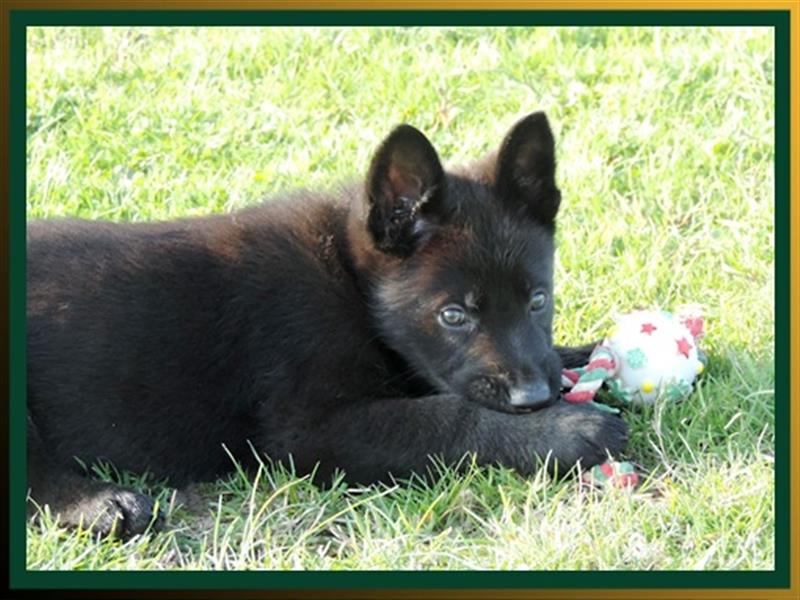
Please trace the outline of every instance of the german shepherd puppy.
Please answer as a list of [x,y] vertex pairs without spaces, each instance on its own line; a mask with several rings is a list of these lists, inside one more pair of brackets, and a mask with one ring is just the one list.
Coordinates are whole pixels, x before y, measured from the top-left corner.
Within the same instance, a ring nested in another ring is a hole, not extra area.
[[213,478],[233,467],[225,449],[244,462],[253,457],[247,442],[274,461],[292,461],[298,473],[312,472],[322,482],[340,468],[351,482],[366,483],[428,471],[431,456],[452,464],[472,452],[481,464],[501,464],[528,475],[547,457],[564,470],[579,462],[587,468],[624,449],[627,431],[620,417],[559,400],[561,368],[586,361],[592,345],[570,350],[552,343],[554,228],[561,195],[555,181],[554,139],[544,113],[533,113],[515,124],[494,154],[468,169],[447,173],[427,137],[408,124],[396,127],[373,155],[365,186],[347,190],[339,197],[305,193],[226,215],[144,224],[118,224],[69,220],[31,222],[28,231],[27,309],[28,477],[31,499],[50,506],[65,524],[92,523],[97,531],[128,536],[144,531],[153,518],[153,502],[143,494],[87,478],[76,461],[110,460],[119,470],[148,471],[175,483]]

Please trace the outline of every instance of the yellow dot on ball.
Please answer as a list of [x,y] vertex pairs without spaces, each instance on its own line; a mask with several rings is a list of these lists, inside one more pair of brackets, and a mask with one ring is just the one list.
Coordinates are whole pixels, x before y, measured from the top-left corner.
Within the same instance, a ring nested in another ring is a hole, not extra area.
[[608,337],[613,337],[619,333],[619,327],[617,326],[613,326],[609,331],[607,338]]
[[704,365],[702,362],[698,362],[698,364],[696,368],[696,372],[698,375],[702,373],[704,370]]
[[646,380],[641,384],[641,388],[642,392],[646,393],[650,393],[654,390],[654,386],[653,382],[649,380]]

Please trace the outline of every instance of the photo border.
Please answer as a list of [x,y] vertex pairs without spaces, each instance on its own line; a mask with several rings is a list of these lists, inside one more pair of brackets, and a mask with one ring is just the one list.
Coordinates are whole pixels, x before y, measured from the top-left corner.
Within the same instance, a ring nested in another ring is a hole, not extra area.
[[[0,428],[10,436],[7,472],[9,511],[9,588],[139,590],[138,595],[154,595],[160,590],[196,589],[208,597],[215,590],[248,590],[248,596],[269,594],[269,590],[293,590],[308,597],[380,596],[419,597],[425,587],[427,597],[444,597],[458,590],[457,597],[530,597],[546,592],[547,597],[615,597],[663,597],[657,588],[671,588],[670,597],[715,598],[798,597],[798,572],[789,568],[798,561],[798,515],[789,508],[800,504],[797,472],[800,377],[789,377],[800,368],[798,353],[800,230],[798,194],[798,68],[790,59],[798,54],[798,2],[782,1],[651,2],[644,11],[641,2],[547,2],[525,1],[491,3],[462,1],[394,2],[344,0],[305,3],[300,11],[295,3],[276,1],[226,2],[165,0],[161,2],[119,2],[42,0],[4,3],[0,17],[0,29],[4,32],[2,48],[2,144],[0,180],[7,182],[8,201],[0,208],[0,231],[10,245],[1,265],[3,282],[9,282],[0,329],[10,342],[1,358],[3,382],[9,391],[9,410]],[[25,99],[25,27],[36,25],[526,25],[741,25],[775,27],[775,365],[776,376],[775,399],[775,571],[680,571],[504,572],[500,571],[194,572],[75,572],[29,571],[25,570],[25,407]]]

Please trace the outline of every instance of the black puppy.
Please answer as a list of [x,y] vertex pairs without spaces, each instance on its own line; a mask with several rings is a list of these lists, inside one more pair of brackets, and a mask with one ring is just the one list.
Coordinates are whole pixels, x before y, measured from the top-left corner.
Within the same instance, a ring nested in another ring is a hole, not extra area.
[[471,451],[480,463],[508,465],[527,475],[548,455],[564,470],[580,461],[587,468],[624,449],[627,428],[618,417],[558,400],[562,362],[572,367],[585,361],[592,346],[569,350],[552,344],[554,228],[561,195],[555,183],[554,141],[545,115],[537,112],[516,123],[495,155],[464,171],[445,174],[435,150],[421,132],[407,125],[398,126],[380,146],[370,166],[366,186],[335,197],[306,193],[227,215],[149,224],[120,224],[67,220],[30,223],[28,234],[28,473],[32,499],[51,508],[67,524],[95,522],[97,531],[109,532],[116,517],[122,536],[142,532],[152,517],[152,502],[141,494],[89,479],[77,471],[77,461],[111,460],[118,468],[168,476],[173,483],[212,478],[233,466],[222,444],[242,462],[251,457],[248,441],[275,462],[291,458],[299,473],[316,470],[322,480],[341,467],[350,481],[362,483],[427,471],[431,455],[452,464]]

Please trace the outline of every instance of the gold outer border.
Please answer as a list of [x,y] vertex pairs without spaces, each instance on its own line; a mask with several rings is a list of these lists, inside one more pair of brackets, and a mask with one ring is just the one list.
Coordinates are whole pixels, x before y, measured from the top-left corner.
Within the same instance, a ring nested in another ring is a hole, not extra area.
[[[0,238],[7,250],[9,237],[9,162],[9,12],[13,10],[146,10],[218,9],[223,10],[263,9],[327,10],[342,9],[380,10],[403,9],[430,10],[464,9],[479,10],[518,9],[587,10],[781,10],[790,12],[791,63],[790,86],[790,157],[791,161],[790,212],[790,329],[791,367],[790,451],[792,459],[790,506],[794,506],[790,521],[790,589],[644,589],[594,590],[590,589],[500,590],[364,590],[228,591],[223,597],[284,597],[288,595],[321,598],[494,598],[499,599],[526,598],[590,598],[605,599],[628,598],[744,599],[759,598],[800,599],[800,524],[797,508],[800,504],[800,478],[797,471],[800,458],[800,168],[800,69],[800,0],[553,0],[311,0],[303,2],[288,0],[81,0],[5,0],[0,9],[0,30],[3,40],[0,46],[0,100],[0,178],[5,197],[0,206]],[[0,338],[8,340],[8,252],[0,252],[0,284],[7,289],[0,299]],[[8,391],[8,343],[0,345],[0,384]],[[210,590],[193,592],[175,590],[171,595],[185,597],[221,595]],[[4,481],[8,481],[8,461],[0,461]],[[7,411],[2,412],[0,427],[8,431]],[[136,596],[162,596],[157,592],[140,590]],[[8,533],[6,519],[0,519],[1,532]],[[124,593],[105,592],[121,598]],[[88,590],[80,596],[94,596]]]
[[178,10],[211,9],[225,10],[236,9],[253,9],[333,10],[340,9],[377,10],[458,10],[536,9],[541,10],[700,10],[798,10],[798,0],[586,0],[372,0],[139,0],[6,0],[5,5],[9,10],[70,9],[113,10],[150,9]]

